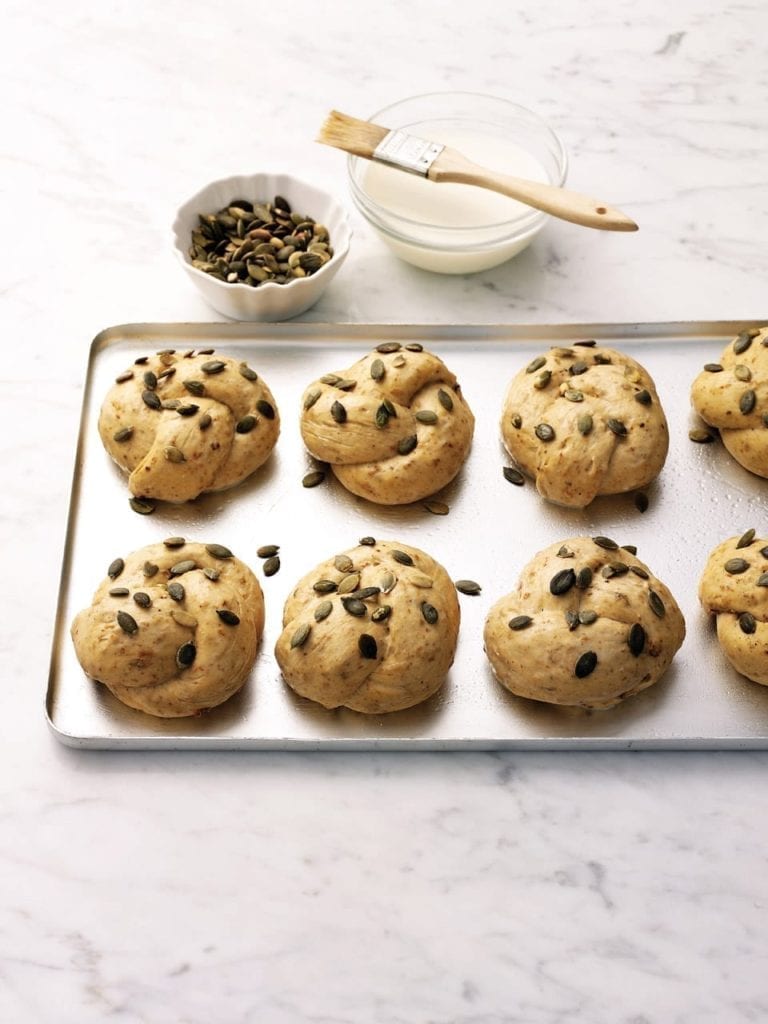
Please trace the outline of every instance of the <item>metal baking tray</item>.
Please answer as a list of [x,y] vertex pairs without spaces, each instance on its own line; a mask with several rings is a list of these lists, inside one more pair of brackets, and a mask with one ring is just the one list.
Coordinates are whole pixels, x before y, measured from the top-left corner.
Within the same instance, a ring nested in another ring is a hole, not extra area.
[[[361,325],[143,324],[108,328],[93,340],[88,364],[46,704],[48,721],[58,739],[73,746],[106,748],[353,749],[759,748],[768,746],[768,690],[734,673],[720,652],[712,625],[696,600],[698,580],[710,550],[722,539],[753,526],[765,536],[768,483],[744,471],[720,446],[691,444],[687,431],[697,421],[689,406],[689,384],[704,362],[717,359],[723,345],[749,323],[696,323],[529,326],[379,326]],[[224,543],[255,570],[263,587],[267,612],[265,633],[251,677],[241,692],[224,705],[197,719],[161,720],[128,709],[84,675],[74,655],[68,627],[76,611],[87,604],[113,557],[171,535]],[[482,628],[489,606],[515,585],[520,570],[535,552],[561,538],[583,533],[607,535],[638,547],[640,555],[675,594],[688,624],[686,641],[661,682],[607,713],[558,708],[509,695],[494,679],[483,653]],[[319,561],[354,544],[365,534],[416,544],[440,561],[454,579],[471,578],[482,584],[481,596],[460,596],[462,621],[456,661],[441,692],[418,708],[371,718],[347,710],[329,711],[292,693],[283,681],[273,655],[284,601],[296,580]],[[519,367],[548,346],[590,338],[627,352],[643,363],[654,378],[670,424],[670,452],[660,479],[647,489],[649,508],[641,515],[631,494],[596,500],[586,511],[567,510],[544,503],[531,483],[512,487],[501,474],[508,461],[499,439],[499,417],[506,384]],[[241,486],[179,507],[159,503],[155,513],[144,517],[130,510],[125,479],[103,450],[96,428],[99,406],[114,377],[141,354],[166,348],[211,347],[249,363],[264,377],[278,402],[284,426],[271,461]],[[473,450],[460,476],[438,496],[451,507],[448,516],[433,516],[421,506],[382,508],[346,493],[330,474],[321,486],[306,490],[300,480],[313,464],[303,449],[298,427],[299,398],[306,384],[326,372],[343,369],[377,344],[386,340],[419,341],[438,354],[457,375],[477,419]],[[266,579],[255,549],[266,543],[280,544],[281,570]]]

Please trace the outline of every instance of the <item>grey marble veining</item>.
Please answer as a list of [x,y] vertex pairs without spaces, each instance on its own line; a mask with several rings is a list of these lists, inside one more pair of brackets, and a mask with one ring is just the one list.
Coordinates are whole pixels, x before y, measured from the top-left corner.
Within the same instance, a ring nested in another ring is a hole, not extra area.
[[[0,1022],[11,1024],[211,1024],[738,1024],[765,1020],[766,811],[764,754],[156,755],[80,753],[58,746],[44,728],[43,701],[83,377],[90,339],[105,326],[132,321],[216,320],[173,262],[168,234],[175,207],[205,180],[246,169],[284,167],[312,178],[346,200],[355,232],[350,258],[321,302],[303,318],[312,321],[463,323],[766,319],[768,66],[764,58],[768,13],[759,1],[727,6],[707,0],[510,4],[479,0],[469,8],[432,2],[248,4],[23,3],[13,0],[4,6],[0,162],[4,239],[0,288],[5,353],[0,385],[6,430],[0,431],[4,495],[0,519],[5,585],[0,591],[3,721],[0,782]],[[571,152],[570,184],[626,208],[642,225],[636,236],[610,236],[552,221],[526,253],[500,268],[470,277],[439,277],[397,263],[350,206],[343,157],[310,141],[333,105],[360,117],[409,94],[444,89],[490,92],[524,103],[551,119]]]

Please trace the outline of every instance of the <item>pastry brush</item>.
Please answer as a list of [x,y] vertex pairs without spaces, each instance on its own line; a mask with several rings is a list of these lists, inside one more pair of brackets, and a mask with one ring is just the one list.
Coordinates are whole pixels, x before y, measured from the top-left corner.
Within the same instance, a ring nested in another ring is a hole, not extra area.
[[639,225],[617,209],[584,195],[558,187],[499,173],[476,164],[456,150],[398,130],[393,130],[332,110],[321,127],[317,141],[366,159],[383,162],[402,170],[425,177],[437,183],[448,182],[468,184],[498,192],[561,219],[585,226],[609,231],[636,231]]

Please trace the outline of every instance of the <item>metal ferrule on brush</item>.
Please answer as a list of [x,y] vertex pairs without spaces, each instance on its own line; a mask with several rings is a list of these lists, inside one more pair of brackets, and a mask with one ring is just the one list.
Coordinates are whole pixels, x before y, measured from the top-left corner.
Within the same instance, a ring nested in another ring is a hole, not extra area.
[[434,161],[438,157],[445,147],[399,130],[391,130],[376,147],[373,153],[373,159],[393,165],[401,169],[426,177]]

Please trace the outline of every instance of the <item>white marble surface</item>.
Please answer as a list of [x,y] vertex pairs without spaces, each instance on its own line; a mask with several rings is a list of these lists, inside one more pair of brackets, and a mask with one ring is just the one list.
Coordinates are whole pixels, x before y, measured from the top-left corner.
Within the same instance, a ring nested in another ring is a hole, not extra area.
[[89,1024],[113,1019],[129,1024],[428,1024],[690,1024],[764,1021],[768,1015],[765,978],[768,834],[763,753],[318,755],[120,754],[76,752],[59,746],[45,729],[43,702],[83,377],[89,341],[101,327],[128,321],[217,319],[195,295],[169,254],[168,229],[176,204],[206,179],[266,165],[302,173],[345,196],[344,160],[310,141],[331,105],[361,116],[413,92],[452,88],[494,93],[521,101],[552,119],[573,155],[570,183],[624,207],[642,223],[637,236],[610,236],[552,223],[527,254],[476,278],[438,278],[396,263],[354,214],[353,252],[329,293],[304,319],[373,322],[551,322],[766,318],[768,14],[760,0],[725,6],[712,0],[602,0],[451,4],[433,2],[230,4],[6,0],[2,7],[0,178],[3,218],[0,295],[3,318],[2,544],[5,585],[0,592],[3,713],[0,783],[0,1020],[5,1024]]

